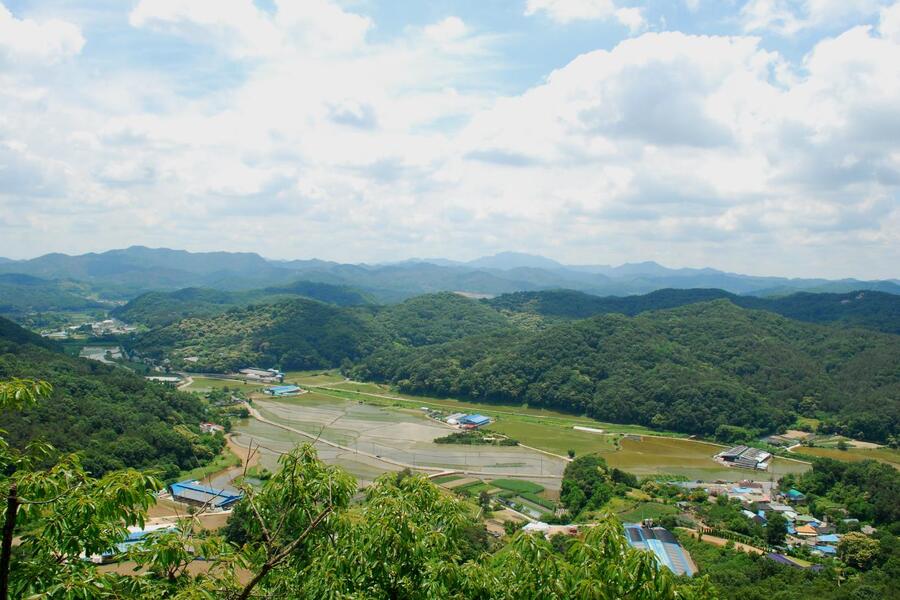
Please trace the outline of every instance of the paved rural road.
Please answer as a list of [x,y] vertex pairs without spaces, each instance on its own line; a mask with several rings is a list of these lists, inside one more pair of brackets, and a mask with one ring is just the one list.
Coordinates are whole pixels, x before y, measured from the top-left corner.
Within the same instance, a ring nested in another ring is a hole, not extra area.
[[[338,444],[309,433],[263,417],[257,409],[248,404],[245,404],[251,416],[260,422],[292,432],[317,442],[355,454],[367,457],[380,462],[413,470],[435,472],[446,472],[447,468],[431,467],[423,466],[406,463]],[[477,475],[499,477],[525,477],[551,479],[562,479],[561,475],[532,474],[524,473],[510,473],[456,470],[455,472],[471,475]]]

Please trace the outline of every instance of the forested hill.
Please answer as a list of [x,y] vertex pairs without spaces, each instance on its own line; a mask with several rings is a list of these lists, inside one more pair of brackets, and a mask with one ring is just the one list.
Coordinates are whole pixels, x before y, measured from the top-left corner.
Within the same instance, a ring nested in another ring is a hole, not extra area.
[[573,290],[556,290],[505,294],[484,302],[496,309],[508,313],[523,313],[537,315],[551,319],[579,319],[602,314],[619,313],[631,316],[647,311],[664,309],[717,299],[727,299],[740,307],[766,310],[794,319],[816,323],[835,323],[900,334],[900,296],[882,292],[862,290],[845,293],[810,293],[802,292],[775,298],[765,298],[735,295],[720,289],[665,289],[642,295],[600,297]]
[[383,307],[340,307],[305,299],[292,299],[270,304],[233,308],[222,314],[204,318],[188,318],[148,332],[135,340],[133,349],[155,358],[169,358],[176,367],[196,371],[227,371],[250,365],[277,366],[283,369],[310,369],[336,367],[365,357],[380,347],[395,345],[411,347],[444,342],[475,334],[512,328],[505,316],[478,302],[450,292],[416,297],[400,304]]
[[288,285],[248,291],[227,291],[205,288],[187,288],[171,292],[148,292],[113,310],[112,315],[126,322],[143,324],[152,327],[164,326],[179,320],[192,317],[206,317],[220,314],[232,308],[256,304],[269,304],[299,296],[341,306],[367,305],[372,303],[370,298],[357,290],[344,286],[305,281],[298,281]]
[[102,307],[103,305],[74,292],[86,293],[84,289],[78,289],[77,283],[53,281],[31,276],[13,273],[0,273],[0,315],[20,315],[40,311],[71,311]]
[[506,317],[489,307],[455,293],[444,292],[415,297],[399,304],[386,307],[378,312],[376,320],[390,338],[408,346],[421,346],[440,343],[473,335],[509,329],[511,325]]
[[136,338],[133,348],[143,354],[156,358],[168,358],[175,367],[199,371],[225,372],[252,365],[280,367],[284,369],[313,369],[339,366],[342,362],[356,360],[372,352],[383,340],[370,310],[362,308],[348,309],[306,299],[294,299],[272,304],[233,308],[222,314],[206,318],[188,318],[151,331]]
[[0,427],[8,432],[7,440],[17,448],[38,439],[50,442],[57,450],[64,452],[81,452],[86,469],[98,475],[110,470],[128,467],[159,469],[164,477],[174,477],[180,470],[193,468],[212,458],[214,450],[196,434],[198,424],[205,419],[205,408],[195,396],[149,382],[120,368],[110,367],[95,361],[71,357],[54,350],[52,346],[7,320],[0,317],[0,380],[14,377],[37,378],[49,381],[54,387],[52,395],[35,406],[18,411],[0,412]]
[[519,331],[471,337],[417,349],[394,346],[383,348],[357,365],[351,373],[355,377],[396,383],[403,391],[564,408],[605,420],[641,424],[695,434],[712,435],[724,424],[762,432],[791,424],[798,414],[820,418],[829,426],[855,436],[881,441],[898,433],[900,414],[900,336],[802,323],[763,311],[743,309],[723,299],[629,317],[617,313],[557,324],[535,332]]

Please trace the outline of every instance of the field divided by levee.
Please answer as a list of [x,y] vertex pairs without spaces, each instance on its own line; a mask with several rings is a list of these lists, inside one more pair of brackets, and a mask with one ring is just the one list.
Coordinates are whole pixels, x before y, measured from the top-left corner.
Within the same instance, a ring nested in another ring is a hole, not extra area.
[[[790,472],[803,472],[809,468],[807,462],[776,458],[769,472],[753,472],[725,467],[712,459],[722,445],[666,435],[637,426],[611,424],[549,410],[404,395],[375,384],[344,381],[333,373],[317,374],[288,374],[286,381],[301,382],[312,390],[296,398],[274,401],[259,396],[255,404],[268,419],[287,423],[303,431],[342,444],[352,450],[424,467],[453,469],[491,473],[507,472],[523,476],[559,478],[570,449],[577,455],[599,453],[611,465],[638,475],[710,480],[769,479]],[[519,441],[526,448],[466,447],[433,444],[432,439],[453,432],[447,426],[425,416],[425,407],[446,412],[478,412],[493,418],[489,428]],[[367,470],[379,460],[365,459]],[[593,431],[576,430],[575,426],[587,427]],[[342,460],[352,459],[351,452],[343,455]]]
[[273,400],[262,397],[254,397],[253,406],[265,423],[256,418],[240,423],[235,427],[239,443],[248,444],[251,437],[264,446],[263,451],[276,455],[289,449],[294,444],[316,438],[320,439],[319,446],[338,445],[321,448],[325,460],[346,466],[352,473],[364,479],[372,477],[372,468],[390,471],[407,466],[435,471],[456,470],[486,475],[549,478],[558,481],[566,464],[565,460],[521,447],[458,446],[434,444],[433,440],[453,432],[447,426],[426,417],[421,411],[384,406],[338,398],[315,391],[294,398]]

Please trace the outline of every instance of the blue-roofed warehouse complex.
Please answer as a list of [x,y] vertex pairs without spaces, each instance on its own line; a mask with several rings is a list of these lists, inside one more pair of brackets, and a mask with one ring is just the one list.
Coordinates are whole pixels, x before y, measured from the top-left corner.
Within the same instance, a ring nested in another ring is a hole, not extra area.
[[264,391],[265,393],[276,397],[280,397],[296,395],[302,393],[302,389],[295,385],[284,385],[282,386],[277,386],[267,387]]
[[170,489],[173,499],[193,505],[222,509],[227,509],[243,497],[239,491],[219,489],[203,485],[196,481],[184,481],[170,485]]
[[659,564],[668,568],[677,575],[684,575],[693,576],[697,569],[689,554],[678,542],[672,533],[661,527],[649,527],[638,524],[625,524],[626,539],[632,547],[642,550],[653,552]]

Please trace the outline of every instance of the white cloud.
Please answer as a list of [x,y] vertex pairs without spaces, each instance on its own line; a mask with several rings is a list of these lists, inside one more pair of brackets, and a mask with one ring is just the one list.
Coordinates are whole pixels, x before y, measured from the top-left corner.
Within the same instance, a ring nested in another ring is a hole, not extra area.
[[890,6],[882,8],[880,15],[880,22],[879,29],[881,36],[887,39],[891,39],[895,42],[900,43],[900,1]]
[[[521,92],[499,93],[491,84],[504,59],[496,54],[495,36],[454,16],[376,36],[371,19],[333,4],[276,3],[274,11],[261,11],[251,2],[226,1],[215,11],[196,3],[141,0],[130,14],[134,25],[165,46],[174,34],[215,49],[202,55],[221,71],[240,65],[240,77],[215,92],[184,91],[183,79],[194,73],[189,65],[173,79],[168,67],[114,71],[58,68],[36,82],[26,71],[0,72],[0,214],[0,237],[34,252],[72,249],[70,240],[93,239],[99,248],[141,242],[163,245],[256,250],[277,257],[317,256],[346,260],[374,260],[426,254],[462,257],[506,248],[544,252],[575,263],[675,257],[683,264],[712,264],[732,270],[861,275],[854,265],[868,265],[871,274],[891,275],[890,256],[900,261],[900,93],[898,8],[884,9],[879,26],[852,28],[814,43],[802,61],[791,63],[756,37],[651,32],[580,55]],[[29,236],[39,225],[59,233],[35,243]],[[275,238],[269,234],[275,224],[292,233]]]
[[529,16],[543,12],[550,18],[558,22],[563,23],[579,20],[603,19],[614,15],[616,8],[615,3],[611,0],[527,0],[525,14]]
[[26,18],[22,19],[17,18],[0,2],[0,52],[6,51],[16,58],[21,59],[52,63],[79,53],[85,42],[78,25],[57,19],[38,21]]
[[628,8],[620,8],[615,11],[615,15],[619,22],[628,28],[629,32],[633,34],[646,29],[647,24],[643,14],[643,9],[634,7]]
[[877,0],[748,0],[741,10],[741,17],[744,30],[750,32],[764,32],[769,31],[786,36],[794,35],[802,30],[821,27],[834,28],[846,27],[848,22],[874,15],[878,12],[881,2]]
[[426,36],[438,42],[445,42],[458,39],[466,35],[468,28],[461,18],[454,16],[449,16],[436,23],[425,27],[424,31]]
[[587,20],[601,20],[612,19],[616,20],[628,29],[633,34],[646,29],[647,25],[643,12],[643,8],[637,7],[620,7],[612,0],[527,0],[524,15],[529,16],[543,13],[549,18],[559,23],[565,24],[576,21]]

